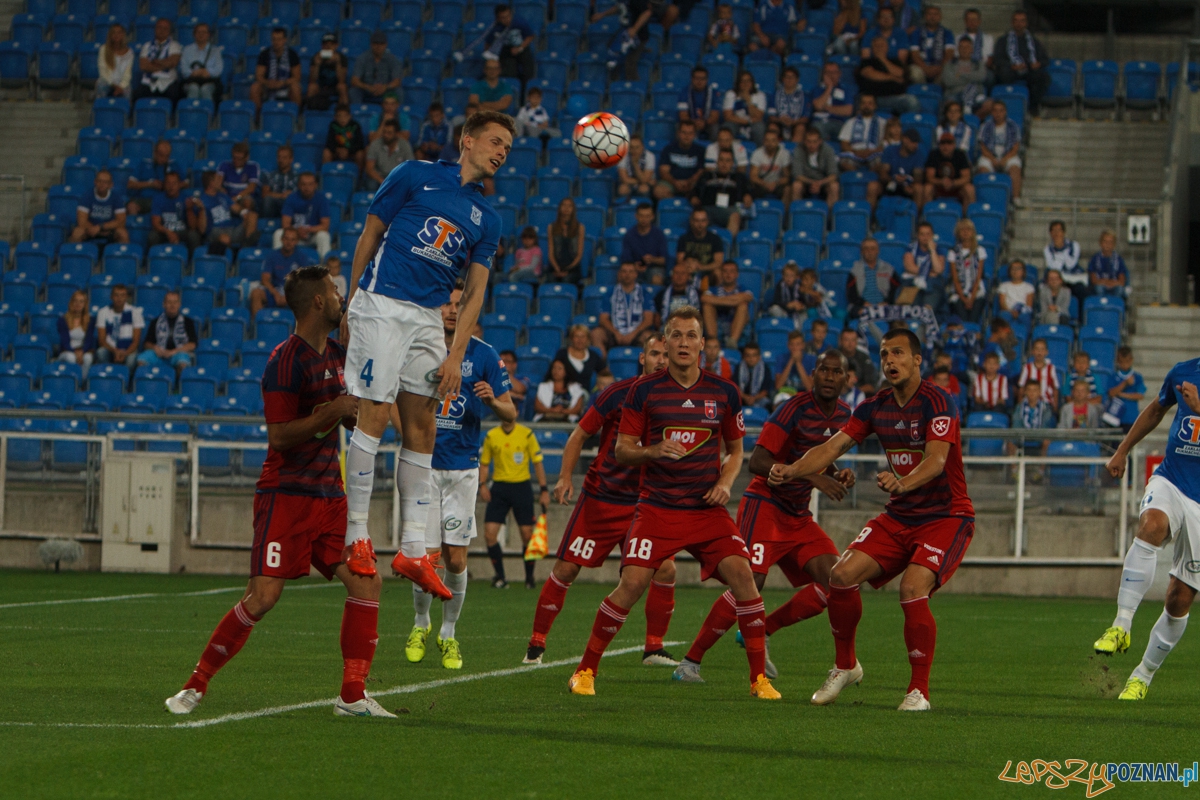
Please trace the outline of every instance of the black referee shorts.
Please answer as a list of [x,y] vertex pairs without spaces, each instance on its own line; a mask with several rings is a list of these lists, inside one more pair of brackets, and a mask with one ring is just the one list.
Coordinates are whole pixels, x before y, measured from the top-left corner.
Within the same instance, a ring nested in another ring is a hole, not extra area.
[[491,488],[491,499],[486,506],[484,522],[504,524],[511,509],[519,526],[531,526],[535,524],[534,503],[532,484],[527,481],[518,483],[510,483],[494,482]]

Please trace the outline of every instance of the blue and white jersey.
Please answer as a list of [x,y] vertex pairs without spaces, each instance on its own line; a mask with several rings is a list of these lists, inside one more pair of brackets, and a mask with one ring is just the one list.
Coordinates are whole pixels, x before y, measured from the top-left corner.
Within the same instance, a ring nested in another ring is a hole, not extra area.
[[491,270],[501,231],[501,218],[482,195],[482,184],[461,185],[460,165],[445,161],[435,162],[408,161],[395,168],[385,179],[368,209],[368,214],[377,216],[387,227],[377,252],[364,271],[358,288],[429,308],[437,308],[447,302],[457,278],[470,263],[479,263]]
[[507,371],[496,350],[490,345],[473,336],[469,341],[462,365],[462,387],[457,395],[449,395],[439,403],[436,420],[437,433],[431,468],[439,470],[464,470],[477,469],[481,440],[481,420],[491,410],[474,394],[473,385],[482,380],[489,383],[495,396],[499,397],[511,390],[511,384]]
[[126,201],[124,196],[113,187],[104,198],[93,191],[92,197],[81,202],[76,208],[87,212],[89,223],[101,225],[112,221],[117,217],[126,213]]
[[1200,387],[1200,358],[1175,364],[1166,377],[1157,399],[1159,404],[1165,408],[1177,406],[1176,413],[1171,425],[1164,459],[1157,467],[1154,474],[1167,479],[1187,497],[1193,501],[1200,502],[1200,415],[1196,415],[1177,392],[1176,387],[1187,381]]

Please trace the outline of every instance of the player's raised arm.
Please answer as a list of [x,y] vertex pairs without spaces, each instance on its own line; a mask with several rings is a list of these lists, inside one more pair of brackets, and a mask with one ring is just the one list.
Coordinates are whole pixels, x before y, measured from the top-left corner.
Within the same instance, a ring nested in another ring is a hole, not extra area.
[[776,464],[771,468],[768,479],[769,485],[776,486],[795,480],[817,475],[823,472],[839,458],[856,445],[856,441],[845,433],[839,431],[826,442],[807,451],[801,459],[790,464]]
[[940,440],[929,440],[927,444],[920,464],[905,476],[901,477],[890,471],[879,472],[877,476],[877,484],[879,488],[894,495],[913,491],[928,483],[942,474],[951,448],[951,442]]

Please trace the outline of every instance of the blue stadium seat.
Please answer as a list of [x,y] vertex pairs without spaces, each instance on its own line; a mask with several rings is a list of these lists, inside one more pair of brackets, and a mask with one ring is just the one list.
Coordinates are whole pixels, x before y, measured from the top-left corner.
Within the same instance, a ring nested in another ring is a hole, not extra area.
[[92,125],[102,129],[111,136],[119,136],[126,126],[125,121],[129,114],[131,106],[129,99],[124,97],[109,97],[105,98],[95,98],[92,109]]
[[1107,60],[1091,60],[1083,62],[1082,69],[1082,102],[1085,107],[1096,108],[1111,108],[1116,106],[1116,92],[1119,69],[1115,61]]
[[87,390],[110,399],[110,403],[124,393],[125,389],[128,384],[129,372],[127,367],[123,364],[96,364],[89,369]]
[[193,139],[202,140],[206,137],[214,111],[212,100],[200,99],[183,99],[178,103],[176,111],[178,129],[185,131]]
[[58,256],[60,273],[76,273],[84,275],[90,274],[99,258],[99,251],[96,245],[91,243],[65,243],[59,247]]
[[68,87],[71,82],[72,67],[78,43],[54,41],[41,43],[37,51],[37,60],[38,64],[37,79],[39,87],[43,89],[60,89]]
[[1090,296],[1084,299],[1083,316],[1083,325],[1090,327],[1099,326],[1109,330],[1121,330],[1124,311],[1124,303],[1122,299],[1117,297],[1097,296]]
[[[1053,486],[1081,487],[1094,480],[1096,476],[1096,467],[1092,465],[1052,465],[1047,468],[1047,480]],[[1047,450],[1047,455],[1053,457],[1100,457],[1100,448],[1098,443],[1085,441],[1052,441]]]
[[1161,67],[1157,62],[1131,61],[1124,64],[1124,95],[1126,108],[1152,110],[1158,108],[1159,98],[1159,85],[1162,73]]
[[850,234],[860,241],[867,235],[870,223],[870,206],[863,200],[841,200],[834,204],[832,211],[832,220],[834,236],[844,232]]
[[497,350],[515,350],[520,329],[520,325],[514,321],[510,321],[509,315],[497,313],[481,315],[480,321],[484,330],[484,339]]
[[1070,107],[1074,105],[1076,96],[1075,87],[1077,64],[1073,59],[1057,59],[1052,59],[1048,67],[1048,72],[1050,76],[1050,85],[1042,99],[1042,104],[1051,107]]
[[24,13],[14,15],[10,25],[10,33],[13,48],[25,53],[33,53],[44,40],[48,23],[48,18],[39,14]]

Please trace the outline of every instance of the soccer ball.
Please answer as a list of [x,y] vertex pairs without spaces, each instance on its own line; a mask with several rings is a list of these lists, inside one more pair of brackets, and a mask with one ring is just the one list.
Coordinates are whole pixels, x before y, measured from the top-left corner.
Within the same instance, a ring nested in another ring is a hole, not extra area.
[[629,133],[624,123],[615,115],[605,112],[595,112],[585,116],[576,123],[572,137],[574,152],[581,163],[594,169],[599,169],[615,166],[626,156],[629,140]]

